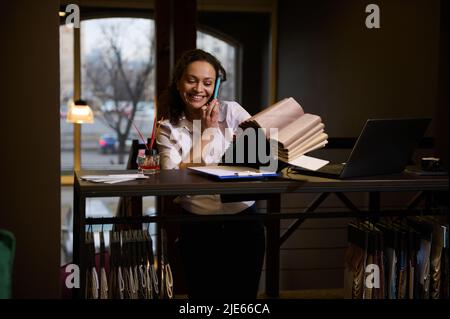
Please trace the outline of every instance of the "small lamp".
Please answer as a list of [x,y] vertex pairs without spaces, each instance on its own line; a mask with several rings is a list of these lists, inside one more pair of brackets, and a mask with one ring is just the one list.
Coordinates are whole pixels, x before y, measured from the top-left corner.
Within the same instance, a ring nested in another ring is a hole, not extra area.
[[74,102],[70,102],[68,111],[67,113],[66,122],[73,123],[78,123],[80,124],[87,123],[91,124],[94,123],[94,118],[92,109],[89,106],[84,100],[77,100]]

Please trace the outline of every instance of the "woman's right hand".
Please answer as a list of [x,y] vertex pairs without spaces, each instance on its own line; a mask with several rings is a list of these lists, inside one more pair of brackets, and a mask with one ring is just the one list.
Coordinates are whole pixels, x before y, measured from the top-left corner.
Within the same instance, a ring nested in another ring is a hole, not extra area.
[[218,119],[219,117],[219,107],[220,107],[219,103],[217,99],[213,99],[211,102],[202,107],[202,131],[208,128],[215,128],[219,127]]

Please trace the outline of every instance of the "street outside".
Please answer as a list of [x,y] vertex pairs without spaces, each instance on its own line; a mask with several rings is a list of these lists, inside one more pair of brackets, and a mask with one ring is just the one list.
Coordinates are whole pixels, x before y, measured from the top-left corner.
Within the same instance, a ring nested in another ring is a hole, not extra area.
[[[127,144],[124,156],[124,164],[119,164],[119,154],[116,152],[102,152],[99,141],[102,136],[107,135],[112,137],[117,140],[117,136],[115,132],[97,119],[93,124],[83,124],[81,127],[81,164],[83,169],[116,169],[121,170],[125,169],[128,158],[129,148],[133,139],[140,139],[137,131],[132,127],[126,143]],[[65,122],[65,114],[62,114],[60,122],[61,130],[61,171],[73,171],[73,124]],[[145,138],[150,137],[153,124],[153,108],[144,112],[138,112],[135,117],[134,124],[141,131]]]
[[[82,160],[82,169],[101,169],[122,170],[126,169],[126,165],[128,158],[128,152],[124,158],[125,164],[118,164],[118,154],[102,154],[97,150],[93,150],[91,149],[85,150],[83,148],[81,162]],[[65,152],[61,152],[61,169],[64,171],[69,171],[73,170],[73,151],[67,151]]]

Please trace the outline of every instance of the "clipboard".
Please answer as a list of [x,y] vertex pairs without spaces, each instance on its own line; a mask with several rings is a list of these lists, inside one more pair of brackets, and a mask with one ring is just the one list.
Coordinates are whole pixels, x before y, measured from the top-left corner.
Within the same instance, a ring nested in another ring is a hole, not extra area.
[[269,177],[277,177],[280,175],[276,172],[266,171],[248,167],[236,166],[221,166],[206,166],[188,167],[188,169],[201,174],[213,177],[220,180],[246,179],[261,179]]

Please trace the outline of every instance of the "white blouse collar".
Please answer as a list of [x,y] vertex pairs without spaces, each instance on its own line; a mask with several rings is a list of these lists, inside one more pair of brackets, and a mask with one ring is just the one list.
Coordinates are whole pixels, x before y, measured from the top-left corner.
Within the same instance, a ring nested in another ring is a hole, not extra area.
[[[178,124],[179,127],[183,127],[189,131],[190,133],[192,130],[192,122],[187,119],[185,113],[183,112],[180,118],[180,120]],[[226,120],[226,116],[227,110],[226,111],[227,105],[221,101],[219,101],[220,105],[219,112],[219,117],[218,121],[220,122],[224,122]]]

